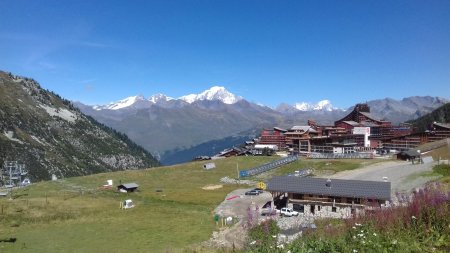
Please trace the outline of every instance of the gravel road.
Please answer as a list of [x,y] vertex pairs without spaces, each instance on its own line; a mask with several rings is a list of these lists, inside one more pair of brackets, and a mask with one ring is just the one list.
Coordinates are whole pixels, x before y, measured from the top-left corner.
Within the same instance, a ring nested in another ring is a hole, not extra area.
[[411,164],[411,162],[401,161],[388,161],[367,166],[360,169],[345,171],[337,173],[327,177],[329,178],[344,179],[367,180],[372,181],[383,181],[383,177],[387,177],[391,184],[392,193],[395,194],[396,192],[409,191],[415,188],[423,185],[427,182],[436,178],[436,177],[424,175],[424,172],[428,172],[432,171],[432,167],[437,163],[419,164]]

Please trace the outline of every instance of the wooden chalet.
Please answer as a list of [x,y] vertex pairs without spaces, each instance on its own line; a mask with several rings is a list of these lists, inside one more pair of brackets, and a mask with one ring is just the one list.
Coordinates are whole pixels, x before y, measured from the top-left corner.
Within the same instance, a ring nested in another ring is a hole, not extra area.
[[403,160],[414,161],[417,159],[420,159],[420,154],[417,150],[411,149],[409,150],[403,151],[397,154],[397,159]]
[[352,180],[332,179],[300,177],[290,175],[288,176],[281,176],[270,179],[267,184],[267,189],[272,195],[275,204],[282,203],[281,205],[289,207],[304,215],[309,215],[321,217],[346,218],[364,211],[368,209],[379,208],[386,204],[391,198],[391,182]]
[[126,184],[121,184],[117,186],[118,191],[125,192],[132,192],[136,191],[139,186],[138,184],[134,183],[124,183]]

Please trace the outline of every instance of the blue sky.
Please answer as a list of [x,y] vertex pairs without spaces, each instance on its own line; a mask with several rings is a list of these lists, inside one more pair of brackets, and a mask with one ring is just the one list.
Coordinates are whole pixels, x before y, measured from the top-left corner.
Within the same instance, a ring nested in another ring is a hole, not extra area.
[[90,104],[102,104],[139,94],[147,97],[156,93],[163,93],[173,97],[200,92],[214,85],[224,86],[230,91],[251,101],[273,106],[280,103],[311,102],[328,99],[337,107],[348,107],[358,102],[387,97],[398,99],[415,95],[429,95],[450,98],[450,1],[247,1],[241,0],[171,1],[43,1],[2,0],[0,20],[0,69],[36,79],[45,88],[53,91],[66,98]]

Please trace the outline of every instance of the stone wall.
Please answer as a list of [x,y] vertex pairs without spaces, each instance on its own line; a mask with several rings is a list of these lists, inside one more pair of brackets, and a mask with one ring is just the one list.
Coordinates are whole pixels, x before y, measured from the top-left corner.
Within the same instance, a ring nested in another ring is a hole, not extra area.
[[[333,212],[333,208],[332,204],[328,205],[313,204],[307,203],[309,204],[295,203],[289,202],[288,204],[288,208],[292,208],[293,210],[293,206],[294,204],[303,205],[304,207],[304,211],[302,214],[300,211],[300,215],[307,216],[311,216],[317,218],[349,218],[351,215],[351,209],[353,209],[349,206],[341,206],[335,205],[336,209],[336,212]],[[355,214],[358,214],[364,211],[363,208],[359,207],[355,209]],[[311,206],[314,205],[314,213],[311,212]],[[320,207],[320,212],[319,210]]]

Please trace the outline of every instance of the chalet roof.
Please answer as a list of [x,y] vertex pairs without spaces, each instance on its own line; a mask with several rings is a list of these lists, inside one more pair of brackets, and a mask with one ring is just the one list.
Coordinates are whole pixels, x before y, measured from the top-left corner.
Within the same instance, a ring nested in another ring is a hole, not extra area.
[[342,121],[345,123],[352,126],[359,126],[359,123],[354,121]]
[[416,150],[412,149],[408,149],[410,150],[403,151],[398,154],[403,154],[408,156],[411,157],[416,157],[420,156],[420,153]]
[[373,115],[371,113],[365,112],[358,112],[360,113],[368,118],[373,120],[376,121],[380,121],[380,122],[383,120],[378,119]]
[[308,131],[312,133],[316,133],[318,132],[314,129],[310,127],[312,126],[294,126],[290,129],[296,131],[308,132]]
[[287,132],[287,130],[279,127],[274,127],[274,130],[282,132]]
[[328,179],[322,178],[308,178],[292,176],[280,176],[270,179],[266,186],[268,191],[319,195],[343,197],[350,197],[357,198],[390,200],[391,194],[391,182],[373,181],[351,180],[331,179],[329,188],[326,184]]
[[118,187],[122,186],[127,189],[138,188],[139,186],[138,184],[134,183],[124,183],[126,184],[122,184],[118,186]]
[[442,123],[434,122],[433,125],[435,125],[439,127],[444,128],[450,129],[450,123]]

